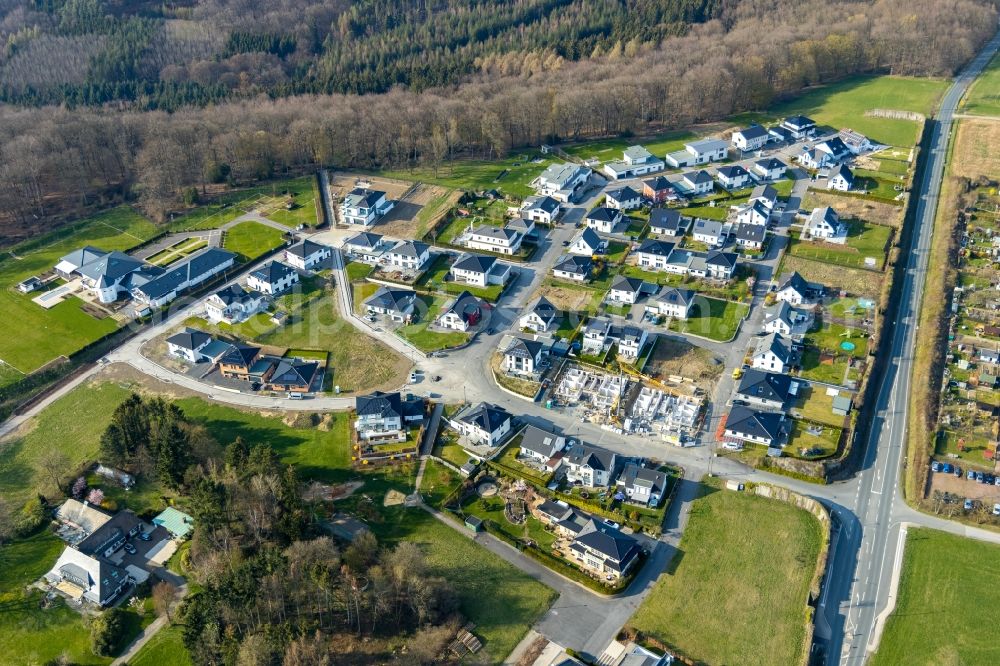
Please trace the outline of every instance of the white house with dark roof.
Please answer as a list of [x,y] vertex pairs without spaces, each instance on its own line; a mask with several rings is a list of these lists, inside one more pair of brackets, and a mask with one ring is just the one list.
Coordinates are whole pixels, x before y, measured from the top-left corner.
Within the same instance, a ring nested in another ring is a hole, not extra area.
[[727,165],[718,168],[717,173],[718,180],[722,186],[728,190],[733,190],[745,187],[751,182],[750,174],[746,169],[739,165]]
[[382,235],[370,232],[360,232],[346,240],[343,246],[344,251],[350,260],[362,262],[373,266],[379,264],[388,247]]
[[734,405],[727,417],[724,429],[724,437],[749,443],[767,446],[769,455],[781,456],[781,450],[787,442],[791,429],[791,421],[783,413],[756,410],[742,405]]
[[572,255],[565,255],[553,266],[552,271],[553,275],[558,278],[578,282],[583,282],[589,280],[593,267],[593,262],[592,258],[588,256]]
[[546,351],[545,345],[541,342],[519,338],[514,338],[508,346],[503,351],[503,361],[502,366],[505,371],[510,374],[526,376],[534,376],[538,371]]
[[641,208],[643,200],[641,193],[628,186],[624,187],[608,190],[605,195],[605,206],[619,210],[626,211]]
[[550,196],[540,195],[528,196],[521,205],[520,210],[522,217],[539,223],[550,224],[556,219],[562,210],[560,202]]
[[731,140],[734,147],[744,152],[750,152],[759,150],[765,146],[769,139],[769,133],[765,128],[758,124],[751,124],[749,127],[736,130],[732,135]]
[[684,194],[691,196],[697,196],[711,193],[714,189],[714,180],[708,172],[702,169],[702,170],[688,172],[683,174],[679,182],[680,187],[684,190]]
[[166,341],[169,354],[181,358],[191,363],[198,363],[205,358],[200,352],[213,341],[212,336],[196,329],[186,327],[185,330],[168,337]]
[[360,440],[369,442],[382,441],[405,441],[407,429],[423,421],[423,400],[403,400],[398,392],[387,393],[376,391],[371,394],[355,397],[355,430]]
[[849,128],[845,128],[838,131],[838,136],[843,142],[853,155],[857,155],[868,152],[874,149],[874,145],[866,136]]
[[809,320],[808,314],[791,306],[788,302],[781,301],[765,310],[763,330],[768,333],[778,333],[784,336],[789,337],[798,333],[804,323]]
[[823,294],[823,286],[806,281],[798,272],[785,273],[780,279],[775,294],[776,300],[786,302],[794,306],[813,303]]
[[758,160],[751,166],[751,172],[760,179],[766,181],[771,181],[780,179],[784,177],[787,169],[786,164],[777,158],[771,157]]
[[738,256],[734,253],[715,250],[708,252],[704,259],[704,277],[707,277],[720,280],[728,280],[732,278],[738,262]]
[[729,143],[725,140],[708,138],[687,143],[682,150],[673,152],[666,155],[666,163],[673,168],[681,168],[705,164],[726,159],[728,155]]
[[208,320],[213,323],[239,323],[263,310],[266,306],[267,302],[265,297],[257,291],[244,289],[241,285],[235,283],[210,295],[205,301],[205,313]]
[[620,358],[629,361],[634,361],[638,358],[646,344],[649,335],[645,329],[630,325],[626,325],[619,328],[613,327],[611,332],[612,338],[618,344],[617,353]]
[[721,245],[724,239],[724,225],[721,221],[699,218],[695,218],[692,229],[693,240],[704,243],[711,247]]
[[584,569],[599,577],[614,581],[626,576],[639,561],[640,547],[636,540],[605,523],[590,518],[574,538],[569,547],[569,557]]
[[663,208],[655,208],[650,211],[650,219],[649,221],[651,233],[669,238],[676,239],[682,237],[689,229],[691,222],[691,217],[683,216],[677,209]]
[[270,295],[280,294],[299,282],[299,272],[292,267],[279,261],[273,260],[256,269],[249,274],[247,281],[248,287],[263,294]]
[[839,215],[832,207],[826,206],[814,208],[804,224],[802,238],[804,240],[821,240],[828,243],[845,244],[847,239],[847,226],[840,222]]
[[344,223],[352,225],[370,226],[374,224],[394,207],[394,202],[387,199],[385,192],[360,188],[356,188],[345,196],[339,207],[340,217]]
[[641,145],[633,145],[624,150],[623,159],[606,163],[601,170],[610,180],[618,180],[638,177],[663,170],[665,166],[664,161],[656,157]]
[[669,258],[675,247],[674,243],[646,238],[632,254],[636,258],[637,266],[647,270],[662,271],[667,269],[667,263]]
[[815,131],[816,127],[816,123],[810,118],[800,115],[796,115],[785,118],[781,123],[780,126],[792,134],[790,135],[796,139],[802,139],[812,135]]
[[628,501],[645,506],[658,507],[667,493],[668,478],[666,473],[635,462],[628,462],[617,479],[617,486],[625,495]]
[[617,455],[613,452],[581,443],[568,450],[564,458],[564,467],[567,481],[572,484],[595,488],[600,487],[607,488],[614,479],[618,460]]
[[523,329],[528,329],[538,333],[544,333],[553,328],[557,328],[561,319],[561,315],[554,305],[541,295],[525,312],[519,319],[519,327]]
[[778,410],[783,410],[795,400],[799,391],[799,382],[786,374],[768,372],[753,368],[748,368],[741,377],[735,393],[735,398],[757,407]]
[[846,164],[842,163],[833,168],[828,176],[827,184],[827,188],[835,191],[848,192],[854,187],[854,174]]
[[619,275],[612,282],[606,297],[606,302],[614,304],[632,304],[636,303],[643,293],[650,289],[642,279]]
[[523,431],[519,445],[521,456],[539,464],[545,464],[564,450],[567,444],[567,438],[529,424]]
[[380,314],[388,317],[393,321],[401,323],[411,323],[419,317],[416,294],[413,290],[380,286],[373,294],[364,301],[364,306],[369,314]]
[[622,212],[617,208],[605,206],[601,206],[590,211],[586,216],[585,221],[588,228],[603,233],[608,234],[613,233],[615,227],[621,223],[624,219]]
[[606,240],[602,239],[592,227],[585,227],[577,237],[571,244],[567,250],[570,254],[586,256],[592,256],[605,253],[608,244]]
[[584,327],[581,348],[582,354],[599,355],[609,348],[611,344],[610,337],[612,326],[611,320],[606,317],[591,317]]
[[799,349],[791,339],[785,337],[778,333],[769,333],[758,340],[754,345],[750,355],[752,368],[778,373],[786,373],[799,363]]
[[421,271],[430,259],[430,246],[424,242],[409,240],[402,240],[395,244],[386,254],[387,262],[390,266],[407,271]]
[[467,291],[463,291],[455,298],[446,304],[437,320],[438,325],[443,328],[465,332],[479,324],[490,308],[486,302]]
[[687,319],[697,294],[694,290],[664,286],[657,296],[646,306],[646,310],[659,315],[680,319]]
[[318,266],[323,262],[329,260],[332,255],[332,250],[329,246],[323,245],[306,239],[288,248],[284,251],[284,259],[286,263],[300,270],[308,270]]
[[589,179],[592,172],[589,168],[570,163],[550,164],[531,184],[539,194],[552,197],[561,202],[568,202]]
[[776,125],[768,128],[769,140],[771,142],[783,142],[792,143],[797,139],[790,130],[780,125]]
[[810,169],[821,169],[835,163],[831,154],[816,147],[805,146],[798,157],[799,163],[803,166]]
[[770,184],[762,184],[755,186],[752,190],[748,203],[758,203],[764,206],[770,211],[774,210],[778,201],[778,193],[776,188]]
[[519,251],[523,240],[523,235],[508,227],[502,227],[487,225],[480,225],[471,231],[465,243],[466,247],[473,249],[483,250],[506,255],[514,255]]
[[211,247],[171,265],[167,270],[158,269],[152,272],[152,267],[146,267],[130,276],[131,296],[137,301],[153,307],[160,307],[173,300],[181,293],[199,286],[223,273],[235,264],[237,254],[218,248]]
[[506,285],[511,275],[511,269],[510,265],[500,261],[496,257],[471,254],[466,254],[459,258],[451,267],[449,272],[454,282],[480,287],[485,287],[491,285]]
[[758,200],[754,201],[749,201],[736,209],[736,220],[738,224],[755,225],[766,227],[770,221],[771,211],[763,202]]
[[757,251],[762,249],[766,240],[767,234],[767,230],[766,226],[756,224],[742,223],[736,226],[734,233],[736,244],[743,249]]
[[465,438],[475,445],[495,447],[505,440],[511,432],[513,421],[512,415],[503,408],[499,406],[484,402],[470,408],[462,410],[449,421],[450,425]]

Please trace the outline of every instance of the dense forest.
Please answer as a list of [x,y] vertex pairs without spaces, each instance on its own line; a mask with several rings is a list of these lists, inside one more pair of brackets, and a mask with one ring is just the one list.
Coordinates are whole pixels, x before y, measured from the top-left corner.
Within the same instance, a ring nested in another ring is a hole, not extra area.
[[[159,110],[155,92],[111,97],[117,102],[95,105],[0,105],[0,235],[8,240],[37,232],[53,220],[116,201],[136,199],[157,220],[179,205],[183,190],[223,179],[239,184],[320,165],[374,168],[436,162],[462,155],[489,157],[523,146],[599,135],[637,133],[715,120],[742,110],[762,109],[805,88],[860,73],[886,72],[904,75],[951,75],[995,30],[998,15],[993,0],[746,0],[739,2],[568,3],[547,13],[541,0],[443,5],[366,0],[348,6],[215,0],[195,6],[97,2],[93,0],[0,0],[0,29],[7,37],[2,69],[9,92],[36,76],[30,90],[81,91],[88,81],[128,89],[131,80],[154,88],[168,80],[179,90],[190,84],[218,90],[210,105],[172,103]],[[469,56],[472,67],[450,65],[417,84],[409,75],[435,61],[436,52]],[[183,22],[184,45],[163,37],[173,21]],[[490,38],[462,46],[483,20]],[[362,95],[330,90],[380,90],[400,79],[412,83]],[[75,71],[77,83],[45,85],[44,77],[65,78]],[[345,67],[375,78],[348,84]],[[589,44],[587,53],[565,51],[566,40]],[[302,20],[328,31],[301,31]],[[519,26],[511,23],[524,12],[532,21]],[[129,49],[142,42],[149,47],[138,55]],[[162,19],[167,6],[181,19]],[[563,21],[574,38],[561,38]]]

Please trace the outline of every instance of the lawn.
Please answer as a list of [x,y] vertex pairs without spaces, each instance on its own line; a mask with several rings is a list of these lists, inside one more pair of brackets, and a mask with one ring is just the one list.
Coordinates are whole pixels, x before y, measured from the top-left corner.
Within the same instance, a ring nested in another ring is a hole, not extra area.
[[27,277],[40,274],[52,268],[62,256],[85,245],[91,245],[106,250],[127,250],[158,234],[160,230],[151,222],[125,205],[69,225],[56,231],[17,245],[0,257],[0,304],[5,314],[5,334],[0,342],[0,359],[18,371],[0,374],[0,384],[15,380],[23,373],[29,373],[61,355],[69,355],[118,328],[117,322],[110,318],[98,320],[80,309],[82,302],[73,296],[47,311],[30,300],[38,294],[21,294],[12,287]]
[[309,176],[301,178],[282,182],[275,184],[277,203],[288,203],[287,199],[280,194],[284,189],[291,197],[292,207],[288,208],[284,205],[280,205],[273,209],[263,211],[264,215],[274,221],[292,228],[302,225],[313,227],[317,225],[317,209],[318,185],[314,176]]
[[803,378],[836,385],[841,385],[844,381],[848,365],[847,361],[840,357],[822,359],[820,352],[816,347],[806,347],[803,351],[801,361],[801,369],[800,373]]
[[129,662],[129,666],[191,666],[192,662],[183,641],[182,629],[180,625],[173,625],[160,630]]
[[730,210],[728,205],[713,206],[703,205],[701,206],[692,206],[679,209],[682,215],[691,217],[721,221],[725,221],[728,217]]
[[[873,171],[865,169],[855,169],[854,189],[865,192],[868,196],[884,199],[894,200],[902,191],[895,188],[902,185],[906,182],[905,174],[891,174],[880,171]],[[885,160],[882,164],[902,164],[898,161]]]
[[498,300],[503,290],[503,285],[490,285],[486,287],[480,287],[449,281],[448,278],[451,266],[450,256],[446,254],[440,254],[434,260],[431,265],[421,276],[415,284],[415,288],[441,292],[451,294],[459,294],[465,291],[494,303]]
[[694,502],[676,557],[627,625],[663,642],[696,661],[713,664],[792,664],[804,662],[805,630],[808,615],[807,600],[823,537],[818,521],[809,513],[783,502],[705,486],[702,496]]
[[429,506],[439,507],[440,503],[462,482],[462,477],[436,460],[428,459],[425,468],[420,488],[424,500]]
[[463,614],[477,625],[472,632],[483,640],[484,650],[470,660],[474,663],[500,663],[513,649],[531,626],[549,607],[555,598],[556,593],[464,536],[456,528],[445,524],[419,508],[389,507],[382,510],[383,522],[371,524],[372,530],[383,543],[396,543],[403,540],[415,542],[424,549],[433,572],[451,582],[457,590]]
[[400,327],[395,331],[398,335],[422,351],[427,352],[458,346],[469,340],[470,335],[459,331],[443,330],[429,330],[429,326],[433,323],[448,299],[443,297],[433,297],[430,303],[426,303],[427,298],[423,298],[427,306],[424,312],[422,320],[416,323]]
[[224,233],[223,248],[239,254],[242,261],[251,261],[284,244],[283,233],[278,229],[253,221],[244,221],[228,229]]
[[534,193],[528,184],[549,165],[560,160],[542,156],[534,151],[526,151],[500,160],[458,160],[444,164],[436,169],[431,166],[424,166],[401,170],[380,172],[380,176],[405,180],[413,180],[455,188],[465,191],[479,191],[497,189],[515,198],[523,198]]
[[[286,226],[294,227],[299,224],[316,225],[314,177],[309,176],[300,178],[275,182],[244,189],[228,191],[213,199],[210,203],[199,205],[172,221],[171,227],[176,230],[194,230],[215,229],[249,212],[257,210],[266,217]],[[285,210],[284,205],[290,195],[294,205],[293,210]]]
[[[812,260],[854,268],[881,271],[885,260],[886,251],[893,228],[883,225],[871,224],[858,220],[850,220],[846,244],[838,245],[814,241],[802,241],[797,234],[793,234],[788,252],[792,255]],[[877,261],[874,267],[868,267],[865,262],[866,258],[873,258]]]
[[347,263],[345,267],[346,276],[349,282],[352,282],[362,280],[368,277],[374,269],[374,266],[361,262],[352,262]]
[[[861,329],[853,329],[834,323],[821,322],[820,329],[809,331],[805,337],[805,343],[826,351],[852,356],[856,358],[862,358],[867,354],[868,339]],[[852,343],[856,346],[850,351],[845,350],[841,347],[841,343],[846,341]]]
[[833,396],[827,395],[825,387],[817,386],[806,388],[800,388],[798,397],[793,407],[803,419],[832,426],[842,426],[845,420],[844,416],[837,415],[832,412]]
[[830,291],[837,291],[842,290],[852,295],[877,300],[881,291],[883,276],[877,272],[811,260],[800,256],[795,256],[790,253],[786,253],[783,258],[779,270],[775,275],[783,275],[787,272],[798,271],[807,281],[821,283]]
[[794,420],[788,443],[783,451],[794,457],[802,457],[810,459],[814,459],[832,456],[836,453],[841,435],[842,429],[835,426],[811,424],[804,421]]
[[641,138],[615,138],[586,142],[563,146],[564,151],[569,154],[584,160],[595,158],[602,162],[621,160],[625,149],[633,145],[640,145],[662,160],[666,154],[683,148],[684,143],[699,138],[695,134],[682,130]]
[[742,304],[699,296],[695,300],[687,320],[672,319],[669,325],[671,330],[703,337],[718,341],[729,341],[736,335],[741,321],[747,315],[749,308]]
[[996,55],[968,91],[962,103],[965,113],[988,116],[1000,116],[1000,55]]
[[946,80],[885,76],[858,76],[836,83],[818,87],[785,104],[774,107],[769,114],[776,119],[795,114],[805,114],[820,124],[825,124],[838,129],[849,127],[863,133],[876,142],[895,146],[912,147],[917,139],[917,123],[912,121],[879,118],[866,116],[865,112],[872,109],[886,109],[910,111],[930,115],[941,97],[951,83]]
[[945,664],[1000,664],[1000,646],[994,630],[995,610],[1000,604],[1000,569],[988,564],[1000,561],[1000,546],[990,544],[929,529],[911,528],[908,531],[896,609],[889,618],[878,650],[871,659],[873,666],[907,663],[915,666]]

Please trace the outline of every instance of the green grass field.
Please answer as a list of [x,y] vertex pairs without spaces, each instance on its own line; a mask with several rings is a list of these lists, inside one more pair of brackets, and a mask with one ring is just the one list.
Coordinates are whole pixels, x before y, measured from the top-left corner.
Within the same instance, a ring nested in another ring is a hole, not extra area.
[[182,628],[178,625],[174,625],[165,628],[158,632],[129,662],[129,666],[191,666],[192,662],[186,648],[183,643]]
[[874,109],[886,109],[912,111],[929,116],[950,83],[946,80],[884,76],[870,77],[853,77],[844,81],[816,88],[792,101],[772,108],[767,115],[775,119],[795,114],[804,114],[814,119],[817,123],[829,125],[839,129],[849,127],[863,133],[876,142],[895,146],[912,147],[917,141],[917,123],[912,121],[880,118],[865,116],[865,112]]
[[282,231],[255,221],[244,221],[226,230],[224,236],[223,247],[240,255],[241,261],[251,261],[278,247],[284,243]]
[[567,153],[584,160],[596,158],[603,163],[608,161],[621,160],[625,149],[633,145],[641,145],[651,152],[655,156],[661,159],[668,153],[682,149],[685,142],[691,141],[698,138],[696,134],[686,131],[673,131],[662,134],[640,138],[633,137],[625,138],[614,138],[602,140],[590,141],[561,146]]
[[987,116],[1000,116],[1000,55],[996,55],[971,87],[962,102],[964,113]]
[[[436,170],[429,166],[393,171],[379,172],[383,176],[405,180],[414,180],[469,191],[497,189],[512,196],[522,198],[534,193],[528,184],[551,164],[560,161],[549,156],[542,157],[537,151],[526,149],[506,158],[498,160],[458,160],[444,164]],[[539,162],[532,162],[537,158]]]
[[704,495],[695,501],[676,557],[627,625],[670,645],[696,661],[711,664],[750,664],[783,666],[803,662],[809,586],[816,566],[822,539],[819,523],[812,515],[787,503],[705,486]]
[[695,300],[687,320],[672,319],[669,326],[671,330],[687,333],[719,341],[726,341],[731,339],[735,336],[740,322],[746,315],[749,309],[746,305],[720,300],[699,297]]
[[462,481],[461,476],[436,460],[428,459],[419,489],[425,502],[431,506],[438,507],[444,498],[448,496]]
[[[440,296],[432,298],[421,320],[416,323],[400,327],[395,333],[422,351],[429,352],[461,345],[469,339],[469,334],[458,331],[452,331],[428,330],[429,325],[438,317],[449,298]],[[421,297],[426,302],[428,298]]]
[[[803,242],[797,234],[793,234],[788,251],[791,255],[821,262],[870,270],[881,270],[885,260],[887,246],[892,233],[891,227],[854,220],[850,220],[847,242],[841,246],[808,240]],[[877,264],[872,268],[866,267],[865,258],[874,258]]]
[[995,619],[994,612],[1000,602],[1000,571],[994,564],[1000,560],[1000,546],[952,535],[934,530],[913,528],[908,530],[896,610],[889,617],[879,648],[870,662],[875,666],[909,663],[915,666],[949,664],[1000,664],[1000,644],[993,629]]
[[[215,229],[263,205],[262,215],[291,228],[299,224],[316,225],[316,220],[314,180],[311,176],[275,182],[262,185],[225,192],[208,203],[195,207],[172,221],[171,227],[176,230],[192,230]],[[285,210],[283,205],[290,194],[295,205],[294,210]]]

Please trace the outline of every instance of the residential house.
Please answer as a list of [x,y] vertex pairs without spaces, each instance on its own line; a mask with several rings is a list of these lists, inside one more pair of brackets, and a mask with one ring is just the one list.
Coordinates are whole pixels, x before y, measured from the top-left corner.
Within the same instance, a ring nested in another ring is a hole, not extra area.
[[[545,500],[534,508],[534,513],[539,520],[546,524],[555,528],[556,533],[565,536],[575,535],[582,526],[582,521],[575,527],[570,526],[577,514],[576,510],[567,503],[560,500]],[[561,523],[567,523],[561,527]]]
[[732,278],[738,261],[738,256],[734,253],[715,250],[708,252],[704,259],[704,265],[705,277],[721,280],[728,280]]
[[591,488],[608,488],[614,479],[618,461],[616,454],[610,451],[581,443],[568,450],[564,457],[564,465],[566,472],[566,478],[569,483]]
[[504,408],[485,402],[457,413],[450,423],[453,428],[474,445],[496,447],[511,433],[513,418]]
[[687,143],[682,150],[670,153],[666,157],[667,164],[673,168],[680,168],[694,166],[727,159],[729,146],[728,142],[720,139],[713,139],[709,138]]
[[562,317],[560,313],[552,303],[547,300],[544,296],[540,296],[525,312],[519,319],[519,328],[532,330],[536,333],[544,333],[553,328],[557,328]]
[[166,271],[158,272],[163,269],[151,270],[155,267],[146,267],[133,274],[130,281],[132,297],[137,301],[153,307],[160,307],[175,299],[180,293],[197,287],[224,273],[235,264],[236,254],[217,248],[209,248],[186,259],[171,265]]
[[192,328],[186,328],[183,332],[172,335],[166,339],[169,354],[179,357],[191,363],[198,363],[205,357],[199,352],[213,341],[212,337],[206,333]]
[[656,157],[641,145],[634,145],[624,150],[623,159],[609,162],[604,165],[602,170],[605,175],[612,180],[626,179],[638,177],[663,170],[665,166],[663,161]]
[[[121,295],[127,295],[131,286],[130,281],[133,274],[144,270],[147,264],[120,251],[107,252],[91,246],[87,246],[62,257],[55,267],[56,273],[69,280],[79,276],[85,287],[91,291],[100,303],[108,304],[118,300]],[[163,269],[151,267],[150,276],[158,275]]]
[[724,232],[724,225],[721,221],[699,218],[695,218],[693,225],[692,234],[695,241],[704,243],[712,247],[721,245],[725,237]]
[[857,155],[868,152],[874,149],[872,142],[864,135],[849,128],[846,128],[839,131],[838,136],[843,142],[853,155]]
[[728,415],[724,428],[725,437],[755,444],[767,446],[769,455],[780,456],[791,429],[791,421],[782,413],[756,410],[742,405],[734,405]]
[[590,227],[585,227],[582,231],[572,243],[567,251],[572,254],[584,256],[592,256],[606,252],[607,246],[607,241],[603,239]]
[[54,267],[55,272],[64,279],[69,280],[79,274],[79,269],[100,259],[109,254],[108,252],[89,245],[78,249],[60,258],[60,259]]
[[607,303],[620,304],[635,304],[642,294],[649,289],[646,284],[642,279],[623,276],[619,275],[612,282],[606,297]]
[[371,265],[378,265],[388,248],[381,235],[370,232],[362,232],[345,240],[343,248],[349,259],[355,261],[359,261]]
[[983,347],[981,347],[976,350],[976,360],[981,363],[1000,364],[1000,350],[991,349]]
[[770,220],[771,210],[761,200],[752,200],[738,207],[736,213],[736,220],[738,224],[759,226],[763,229],[767,226]]
[[[555,457],[560,455],[567,445],[567,438],[545,430],[529,424],[522,432],[520,443],[520,456],[540,464],[546,464]],[[560,516],[555,522],[562,520]]]
[[373,225],[393,208],[395,202],[386,199],[386,192],[361,188],[354,188],[342,201],[339,208],[341,220],[345,223],[351,225],[359,225],[367,227]]
[[631,210],[640,208],[643,202],[642,195],[629,186],[610,190],[605,193],[605,206],[611,208],[623,211]]
[[535,221],[523,217],[510,219],[505,226],[505,229],[519,234],[524,242],[535,236]]
[[511,268],[509,264],[501,262],[495,257],[472,254],[466,254],[459,258],[450,268],[450,274],[454,282],[480,287],[486,287],[490,285],[506,285],[511,275]]
[[611,332],[612,326],[610,319],[606,317],[591,317],[584,328],[581,353],[595,356],[603,354],[610,346],[609,336]]
[[630,361],[635,361],[640,355],[648,339],[648,335],[646,330],[633,325],[627,325],[618,329],[613,327],[612,332],[613,339],[617,341],[618,347],[618,356],[623,359]]
[[766,240],[767,230],[766,226],[748,223],[741,223],[737,225],[734,235],[737,245],[745,250],[749,250],[758,251],[762,249]]
[[778,194],[776,188],[769,184],[761,184],[754,187],[748,202],[755,203],[760,203],[770,211],[774,211],[778,201]]
[[662,175],[643,181],[642,193],[644,197],[655,204],[665,203],[674,193],[674,189],[672,184],[666,177]]
[[784,177],[787,167],[781,160],[772,157],[762,159],[755,162],[751,168],[751,172],[762,180],[767,181],[771,181],[780,179]]
[[531,183],[538,193],[542,195],[550,196],[561,202],[568,202],[589,180],[591,173],[590,168],[568,163],[550,165],[542,174]]
[[770,333],[779,333],[784,336],[791,336],[795,328],[800,324],[808,319],[807,315],[801,311],[794,308],[787,302],[781,301],[766,310],[763,326],[764,331]]
[[775,293],[776,301],[784,301],[794,306],[813,303],[821,297],[824,289],[822,285],[808,282],[796,271],[782,275]]
[[321,265],[324,261],[328,262],[332,255],[332,250],[329,246],[323,245],[306,239],[286,249],[284,253],[284,259],[286,263],[300,270],[308,270]]
[[815,131],[816,127],[816,122],[806,116],[798,115],[785,118],[781,123],[780,126],[790,132],[792,137],[797,140],[805,138],[812,135]]
[[829,243],[844,244],[847,239],[847,226],[840,222],[838,213],[829,206],[814,208],[804,226],[802,240],[822,240]]
[[798,395],[799,383],[788,375],[751,368],[746,370],[741,378],[735,394],[736,399],[743,401],[757,407],[779,410],[783,410],[793,402]]
[[280,294],[299,282],[300,277],[298,271],[288,265],[276,260],[272,260],[251,272],[247,280],[248,287],[263,294],[270,295]]
[[403,240],[395,244],[386,254],[389,265],[398,269],[416,272],[421,271],[430,259],[430,245],[419,241]]
[[562,209],[560,202],[550,196],[537,195],[535,196],[530,196],[524,200],[520,209],[522,217],[539,223],[550,224],[555,221]]
[[296,358],[281,358],[275,360],[274,367],[262,388],[272,391],[304,393],[312,391],[313,382],[320,374],[320,366],[318,362]]
[[423,420],[423,403],[419,400],[403,400],[398,392],[388,393],[376,391],[371,394],[355,397],[355,430],[359,439],[366,442],[405,441],[407,437],[406,430]]
[[691,223],[691,218],[681,215],[679,211],[675,209],[665,208],[655,208],[650,211],[650,219],[649,221],[651,233],[670,238],[681,238],[688,230]]
[[680,319],[687,319],[697,293],[693,290],[664,286],[660,292],[645,309],[663,316]]
[[750,183],[750,173],[740,165],[728,165],[718,168],[717,175],[720,183],[728,190],[735,190],[744,187]]
[[649,239],[645,239],[640,245],[632,254],[636,258],[638,266],[643,269],[661,271],[666,270],[669,257],[674,250],[676,244],[664,241]]
[[590,277],[593,267],[593,262],[592,258],[588,256],[570,255],[565,255],[552,268],[553,275],[558,278],[579,282],[587,281]]
[[758,124],[751,124],[748,128],[737,130],[733,133],[731,139],[734,147],[744,152],[749,152],[760,150],[769,141],[769,134],[767,129]]
[[481,225],[472,230],[466,242],[467,248],[483,250],[505,255],[513,255],[518,253],[523,241],[523,235],[508,227],[501,227],[486,225]]
[[413,322],[420,316],[417,308],[418,300],[415,292],[411,290],[381,286],[363,303],[369,315],[378,314],[387,316],[393,321],[408,324]]
[[827,184],[827,188],[835,191],[848,192],[854,187],[854,174],[846,164],[842,163],[832,169],[828,177]]
[[790,338],[785,337],[778,333],[769,333],[758,340],[754,346],[751,355],[751,367],[778,373],[785,373],[797,365],[799,360],[799,349]]
[[224,378],[237,379],[244,381],[252,381],[254,377],[259,376],[263,379],[267,378],[267,372],[265,368],[263,372],[261,367],[254,368],[261,356],[259,347],[240,344],[228,345],[225,351],[216,361],[220,373]]
[[833,138],[820,142],[811,147],[804,148],[799,158],[800,163],[809,168],[818,169],[837,163],[852,154],[844,143],[837,136]]
[[613,233],[614,229],[623,221],[624,217],[620,209],[603,206],[591,210],[587,215],[585,220],[587,227],[599,232],[608,234]]
[[791,143],[797,140],[791,131],[780,125],[776,125],[768,129],[769,139],[770,142],[782,142]]
[[503,368],[506,373],[517,375],[532,376],[539,372],[539,368],[546,351],[546,346],[542,342],[518,338],[514,338],[510,344],[503,352]]
[[714,189],[714,181],[711,175],[707,171],[703,170],[688,172],[683,174],[679,183],[685,194],[689,196],[697,196],[711,193]]
[[479,324],[484,316],[488,311],[490,306],[483,300],[466,291],[464,291],[445,306],[437,321],[440,327],[465,332]]
[[266,305],[266,299],[260,292],[245,289],[240,285],[235,283],[210,295],[205,301],[205,308],[206,318],[213,323],[240,323],[264,309]]
[[617,479],[617,487],[623,491],[629,502],[656,508],[665,498],[668,485],[668,478],[666,473],[635,462],[628,462]]
[[570,557],[584,569],[596,576],[614,581],[624,577],[637,564],[641,550],[637,541],[605,523],[590,519],[575,537],[569,547]]

